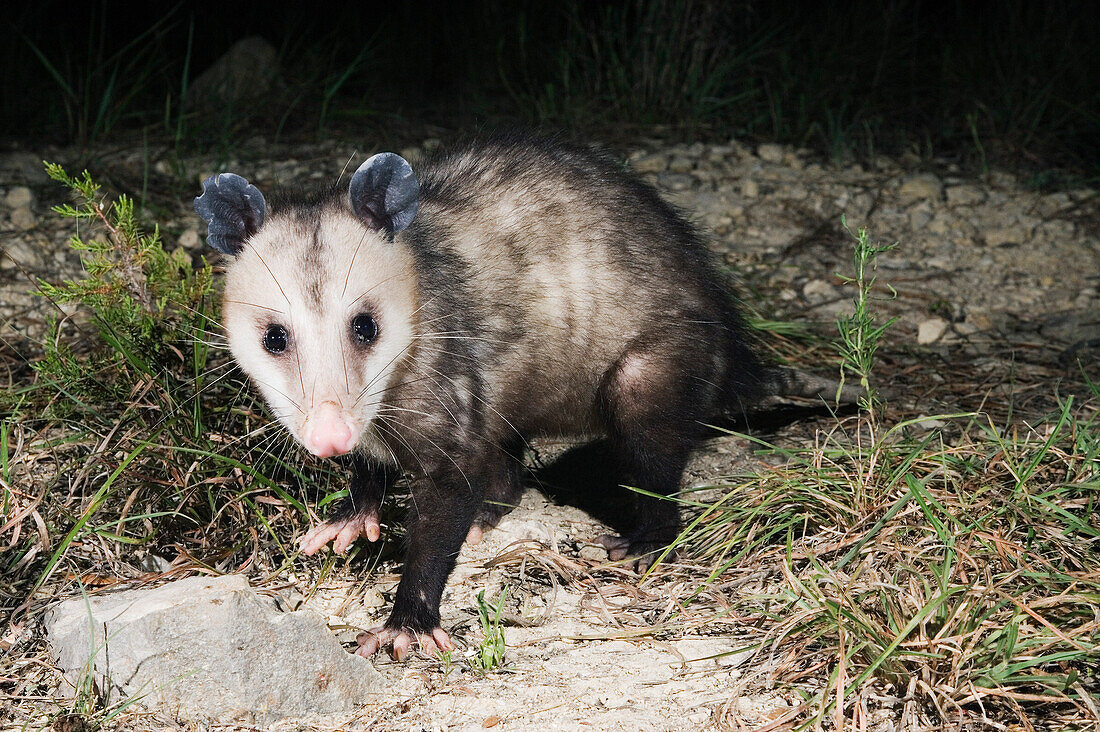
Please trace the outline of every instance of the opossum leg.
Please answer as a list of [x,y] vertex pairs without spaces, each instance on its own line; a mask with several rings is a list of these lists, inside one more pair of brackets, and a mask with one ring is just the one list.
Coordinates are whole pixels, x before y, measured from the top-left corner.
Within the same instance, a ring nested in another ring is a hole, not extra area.
[[466,544],[478,544],[482,540],[484,533],[496,527],[500,520],[517,506],[523,494],[525,470],[523,460],[524,440],[518,437],[500,449],[500,459],[494,474],[490,477],[486,486],[485,497],[475,517],[473,525],[467,535]]
[[644,573],[679,535],[679,507],[674,501],[663,498],[677,492],[689,456],[700,435],[700,426],[712,411],[718,397],[716,384],[721,383],[720,364],[700,346],[708,340],[698,334],[664,333],[625,353],[606,377],[602,390],[602,400],[607,413],[610,442],[625,483],[642,491],[634,495],[636,524],[632,532],[623,537],[603,536],[599,539],[613,561],[635,556],[634,569]]
[[368,656],[391,643],[395,659],[405,658],[414,640],[427,652],[452,649],[448,635],[440,627],[440,602],[447,579],[454,567],[456,558],[484,495],[485,479],[474,466],[485,463],[479,458],[445,466],[413,481],[405,561],[390,617],[383,628],[368,631],[360,636],[358,654]]
[[305,555],[312,555],[331,541],[335,552],[343,553],[361,536],[373,542],[380,538],[379,510],[382,499],[396,478],[396,470],[356,455],[353,459],[353,475],[348,495],[330,519],[312,529],[299,539],[299,546]]

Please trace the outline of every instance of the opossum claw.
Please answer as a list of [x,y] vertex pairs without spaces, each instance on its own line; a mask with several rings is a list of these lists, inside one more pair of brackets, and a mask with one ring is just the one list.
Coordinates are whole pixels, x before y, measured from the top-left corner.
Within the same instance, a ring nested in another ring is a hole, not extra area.
[[313,528],[298,540],[301,551],[307,555],[313,555],[331,541],[335,552],[342,555],[359,537],[364,537],[373,543],[380,538],[380,526],[377,512],[368,512],[358,514],[349,518],[327,521]]
[[365,657],[370,657],[383,647],[392,643],[392,657],[398,661],[404,661],[415,642],[424,655],[434,656],[446,651],[454,651],[454,646],[447,633],[439,626],[426,633],[417,633],[409,630],[384,627],[376,627],[357,635],[358,648],[356,654]]

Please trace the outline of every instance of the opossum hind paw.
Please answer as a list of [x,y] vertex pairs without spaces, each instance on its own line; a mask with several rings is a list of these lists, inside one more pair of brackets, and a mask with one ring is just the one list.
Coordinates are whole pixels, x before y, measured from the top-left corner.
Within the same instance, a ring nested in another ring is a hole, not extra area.
[[454,650],[454,646],[448,634],[441,627],[436,627],[428,632],[420,633],[407,629],[398,629],[386,627],[377,627],[359,634],[357,638],[359,645],[356,654],[368,658],[387,645],[391,646],[391,655],[395,660],[404,661],[415,644],[424,655],[432,656]]
[[[645,572],[662,556],[669,542],[631,539],[611,534],[605,534],[597,537],[597,542],[607,550],[610,560],[616,562],[632,557],[634,558],[633,564],[634,570],[640,574]],[[675,560],[677,552],[671,551],[662,560],[666,562]]]

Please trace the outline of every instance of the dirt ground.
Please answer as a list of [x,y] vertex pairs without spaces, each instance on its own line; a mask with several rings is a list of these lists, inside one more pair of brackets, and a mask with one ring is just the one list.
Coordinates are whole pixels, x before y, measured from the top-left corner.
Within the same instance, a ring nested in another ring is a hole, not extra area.
[[[899,245],[879,260],[878,280],[897,294],[879,305],[884,316],[897,316],[882,351],[883,381],[896,395],[895,416],[913,417],[984,404],[995,412],[1045,410],[1057,383],[1079,379],[1082,368],[1096,376],[1100,317],[1100,213],[1095,189],[1044,191],[1004,170],[973,178],[944,160],[879,158],[871,164],[831,163],[799,150],[777,146],[711,145],[647,141],[627,150],[632,166],[696,219],[720,256],[740,273],[748,307],[771,318],[823,324],[822,331],[850,305],[851,292],[837,274],[851,274],[851,240],[841,226],[867,227],[874,239]],[[285,721],[276,728],[627,730],[778,729],[804,700],[775,686],[769,672],[776,660],[706,623],[671,622],[692,593],[699,574],[671,565],[641,582],[628,570],[603,567],[608,556],[594,541],[610,527],[582,509],[554,502],[532,488],[521,505],[478,545],[465,548],[443,599],[443,624],[461,645],[450,664],[420,657],[401,664],[379,657],[376,665],[392,682],[391,694],[366,704],[354,718]],[[72,277],[80,265],[64,244],[72,229],[47,211],[62,196],[35,168],[42,157],[64,161],[68,151],[45,149],[0,155],[0,233],[8,256],[0,264],[1,336],[18,352],[28,352],[42,335],[41,304],[27,294],[27,272]],[[364,578],[341,568],[303,602],[325,616],[342,641],[384,619],[398,577],[390,573]],[[265,187],[297,180],[334,179],[348,160],[372,152],[336,142],[305,148],[267,150],[256,143],[224,166]],[[478,675],[463,658],[481,639],[475,611],[478,591],[494,597],[507,588],[505,669]],[[686,486],[709,486],[756,460],[744,439],[721,435],[706,444],[687,471]],[[101,175],[124,189],[146,179],[154,189],[172,177],[166,160],[154,160],[149,175],[141,149],[104,151]],[[197,253],[202,247],[200,224],[184,201],[166,214],[165,240]],[[824,422],[808,417],[763,436],[808,441]],[[808,367],[835,375],[836,358],[820,347]],[[214,171],[215,160],[194,159],[186,167],[195,182]],[[898,714],[884,707],[868,729],[897,729]],[[431,138],[403,153],[411,159],[439,142]],[[297,578],[301,594],[313,580],[307,565]],[[138,716],[133,725],[156,725]]]

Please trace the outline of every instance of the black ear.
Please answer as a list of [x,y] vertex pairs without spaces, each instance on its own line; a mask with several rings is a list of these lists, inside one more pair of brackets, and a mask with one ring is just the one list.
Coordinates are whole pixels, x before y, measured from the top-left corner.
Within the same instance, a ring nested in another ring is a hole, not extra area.
[[392,153],[381,153],[373,156],[363,163],[352,177],[349,190],[351,203],[354,213],[370,228],[395,233],[407,227],[414,217],[418,208],[419,184],[408,162],[399,155]]
[[232,173],[222,173],[207,178],[203,183],[203,194],[194,199],[194,209],[208,224],[207,242],[213,248],[227,255],[237,256],[245,240],[259,230],[265,218],[265,201],[259,190],[242,177]]

